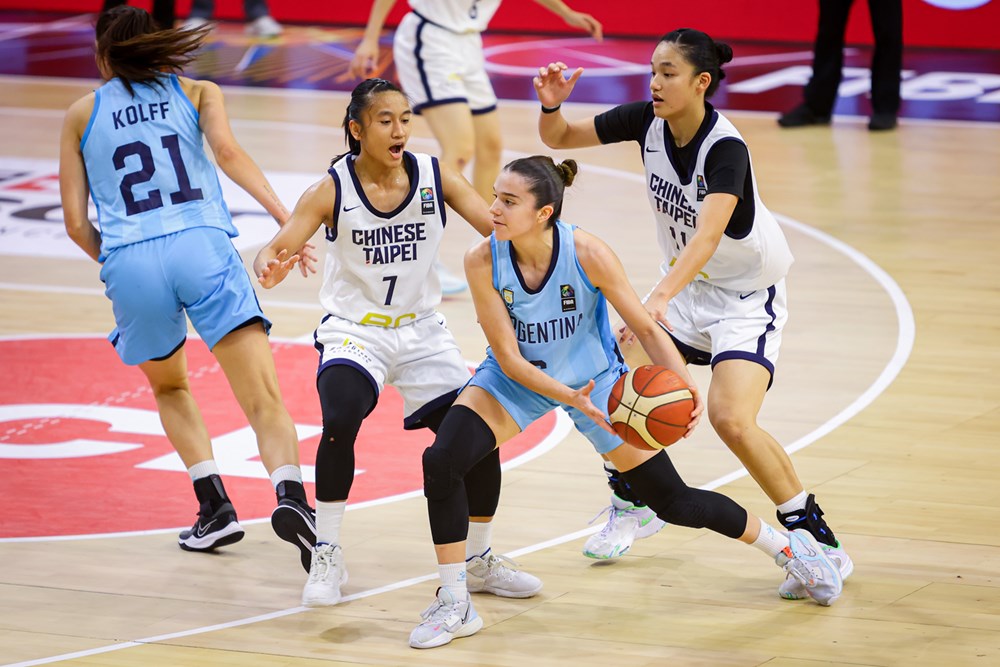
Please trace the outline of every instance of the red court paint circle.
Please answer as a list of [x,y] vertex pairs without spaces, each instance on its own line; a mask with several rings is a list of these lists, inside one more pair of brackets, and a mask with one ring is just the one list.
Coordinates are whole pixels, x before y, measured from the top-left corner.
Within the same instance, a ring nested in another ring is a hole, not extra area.
[[[122,364],[110,344],[103,338],[54,337],[50,338],[0,340],[0,366],[7,381],[0,387],[0,497],[4,500],[0,520],[0,538],[85,535],[183,527],[193,523],[197,506],[187,471],[138,468],[174,451],[160,429],[151,434],[135,433],[131,424],[114,431],[106,415],[110,408],[130,408],[125,412],[145,423],[159,424],[154,399],[140,370]],[[402,431],[402,398],[392,387],[386,387],[374,412],[364,422],[356,446],[357,475],[351,493],[350,503],[375,500],[422,489],[421,454],[433,439],[430,430]],[[254,450],[245,467],[262,476],[254,478],[222,474],[241,521],[268,517],[275,503],[273,490],[256,453],[255,441],[241,412],[215,359],[200,340],[190,339],[186,344],[192,388],[220,458],[220,438],[241,430],[227,441]],[[321,421],[315,386],[317,355],[313,345],[272,341],[284,401],[296,424],[319,428]],[[557,418],[551,412],[501,449],[502,460],[509,460],[536,447],[553,431]],[[88,445],[66,445],[83,439],[103,449],[128,443],[139,447],[91,456],[73,455]],[[300,440],[301,464],[314,465],[319,433]],[[310,500],[314,497],[313,484],[306,484]],[[63,405],[50,415],[52,405]]]

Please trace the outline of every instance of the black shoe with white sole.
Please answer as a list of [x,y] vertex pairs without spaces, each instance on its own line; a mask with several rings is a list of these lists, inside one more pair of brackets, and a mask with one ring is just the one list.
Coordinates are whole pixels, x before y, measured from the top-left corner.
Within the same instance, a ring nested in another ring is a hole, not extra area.
[[306,572],[310,571],[313,548],[316,542],[315,510],[308,505],[302,483],[284,481],[279,483],[277,488],[278,504],[271,514],[271,525],[277,536],[299,548],[301,564]]
[[181,548],[188,551],[205,552],[240,541],[244,536],[244,531],[238,521],[234,508],[231,503],[225,502],[213,511],[208,503],[202,504],[196,521],[192,528],[181,532],[178,541]]

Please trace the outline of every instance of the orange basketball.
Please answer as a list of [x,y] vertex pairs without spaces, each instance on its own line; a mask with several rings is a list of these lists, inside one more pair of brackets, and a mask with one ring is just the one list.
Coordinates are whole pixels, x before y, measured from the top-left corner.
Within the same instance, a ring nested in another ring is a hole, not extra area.
[[661,366],[648,365],[635,368],[619,378],[613,387],[608,400],[608,412],[613,429],[626,443],[641,449],[662,449],[676,442],[686,433],[694,406],[693,396],[687,384],[674,372]]

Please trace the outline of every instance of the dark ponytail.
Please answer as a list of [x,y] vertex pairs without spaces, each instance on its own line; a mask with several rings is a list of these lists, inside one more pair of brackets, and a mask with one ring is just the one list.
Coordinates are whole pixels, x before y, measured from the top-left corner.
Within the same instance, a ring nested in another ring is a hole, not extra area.
[[515,173],[523,177],[527,183],[529,192],[534,196],[537,210],[546,205],[552,205],[553,212],[549,219],[550,225],[560,218],[563,203],[564,189],[572,185],[578,172],[578,164],[570,158],[556,165],[550,156],[537,155],[529,157],[516,159],[505,166],[504,171]]
[[696,75],[703,73],[710,73],[711,81],[705,93],[705,98],[709,100],[716,91],[720,83],[726,76],[722,66],[733,59],[733,50],[728,44],[715,41],[705,33],[694,29],[686,28],[681,28],[666,34],[658,41],[674,44],[688,62],[693,65]]
[[95,28],[98,58],[105,66],[111,75],[120,79],[129,93],[134,95],[133,83],[156,83],[162,85],[161,77],[164,72],[179,72],[196,58],[195,54],[211,31],[211,26],[205,26],[194,30],[172,29],[161,30],[145,10],[121,4],[104,12],[99,16]]

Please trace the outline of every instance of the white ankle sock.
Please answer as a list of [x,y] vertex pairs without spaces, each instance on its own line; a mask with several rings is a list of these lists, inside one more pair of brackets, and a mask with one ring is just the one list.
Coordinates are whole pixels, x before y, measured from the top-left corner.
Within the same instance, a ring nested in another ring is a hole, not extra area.
[[466,561],[476,556],[484,557],[490,549],[491,543],[492,521],[488,522],[469,522],[468,536],[466,542]]
[[218,475],[219,471],[217,464],[212,458],[195,464],[187,470],[192,481],[208,477],[213,474]]
[[777,554],[790,545],[788,537],[771,526],[762,520],[760,520],[760,532],[756,540],[750,545],[755,547],[763,552],[773,559]]
[[776,510],[784,515],[797,510],[803,510],[805,509],[808,496],[807,492],[803,490],[793,498],[777,506]]
[[466,564],[463,562],[459,563],[438,564],[440,578],[442,586],[450,592],[456,600],[464,600],[468,599],[468,593],[466,577]]
[[317,543],[339,544],[339,536],[343,517],[346,510],[346,501],[332,502],[316,501],[316,521]]
[[279,483],[283,481],[293,481],[302,484],[302,474],[299,466],[289,464],[277,467],[270,475],[270,479],[273,486],[276,490]]

